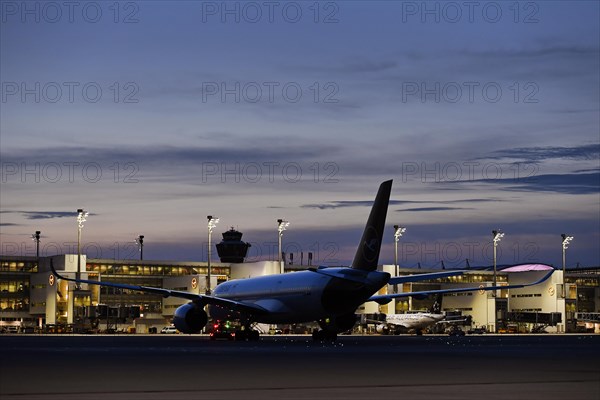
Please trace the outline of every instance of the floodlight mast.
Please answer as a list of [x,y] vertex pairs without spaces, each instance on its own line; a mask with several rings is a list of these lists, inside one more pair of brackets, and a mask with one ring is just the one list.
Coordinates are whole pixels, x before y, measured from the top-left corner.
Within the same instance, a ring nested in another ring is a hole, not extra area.
[[[500,230],[494,230],[492,231],[493,237],[493,266],[494,270],[493,279],[493,287],[497,286],[497,248],[498,244],[504,236],[504,232],[503,234]],[[493,297],[497,297],[497,292],[495,289],[492,293]]]
[[574,237],[563,233],[562,235],[561,233],[562,243],[562,258],[563,276],[562,295],[563,299],[566,299],[566,278],[565,280],[566,272],[566,251],[570,243],[573,239]]
[[282,239],[283,233],[289,225],[290,224],[288,221],[281,219],[277,219],[278,225],[278,259],[280,267],[280,273],[283,274],[284,272],[284,264],[282,256]]
[[[394,225],[394,254],[395,276],[399,276],[398,253],[398,243],[400,239],[401,236],[405,233],[406,229],[405,227],[401,227],[398,225]],[[398,293],[398,284],[394,285],[394,293]]]
[[77,280],[76,286],[76,290],[80,290],[82,285],[78,282],[81,278],[81,239],[82,229],[87,219],[89,212],[82,209],[77,209],[78,234],[77,251],[78,255],[77,266],[77,271],[76,276]]
[[215,228],[219,221],[220,220],[210,215],[207,216],[208,222],[208,252],[207,275],[207,285],[206,294],[209,295],[211,294],[211,238],[213,229]]
[[138,246],[138,247],[140,254],[140,260],[143,260],[143,253],[144,239],[144,235],[139,235],[135,240],[135,241]]
[[41,235],[41,231],[35,231],[35,233],[31,235],[33,241],[36,242],[36,257],[38,260],[39,262],[39,247]]

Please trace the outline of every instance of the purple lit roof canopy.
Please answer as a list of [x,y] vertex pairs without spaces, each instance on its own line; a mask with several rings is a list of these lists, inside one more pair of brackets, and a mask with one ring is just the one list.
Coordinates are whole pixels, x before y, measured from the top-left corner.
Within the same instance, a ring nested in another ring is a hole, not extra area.
[[515,272],[538,271],[545,271],[551,270],[555,269],[551,266],[544,264],[521,264],[502,269],[502,272]]

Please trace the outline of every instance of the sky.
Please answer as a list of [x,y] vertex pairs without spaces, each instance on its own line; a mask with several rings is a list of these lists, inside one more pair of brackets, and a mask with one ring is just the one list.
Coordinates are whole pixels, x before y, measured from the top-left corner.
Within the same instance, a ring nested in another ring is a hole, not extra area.
[[294,254],[294,262],[313,253],[313,265],[347,265],[352,258],[380,182],[394,179],[380,263],[394,263],[394,224],[407,227],[398,244],[398,261],[404,267],[450,268],[493,264],[492,229],[506,233],[498,247],[499,265],[538,262],[562,266],[562,232],[575,237],[567,249],[567,267],[600,265],[600,3],[595,1],[461,2],[363,1],[229,2],[216,1],[30,2],[0,1],[0,164],[0,253],[6,255],[36,255],[31,233],[41,231],[40,255],[76,252],[77,232],[76,209],[83,208],[91,213],[82,230],[82,249],[89,257],[127,259],[140,257],[134,238],[145,235],[144,259],[205,261],[207,257],[207,214],[221,219],[212,236],[213,245],[230,226],[240,230],[251,245],[248,261],[276,259],[278,218],[291,222],[283,237],[283,251]]

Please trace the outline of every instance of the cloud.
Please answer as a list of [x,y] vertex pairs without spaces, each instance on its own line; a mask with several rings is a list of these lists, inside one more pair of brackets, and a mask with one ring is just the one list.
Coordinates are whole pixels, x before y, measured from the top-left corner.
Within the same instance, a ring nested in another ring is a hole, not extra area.
[[401,212],[407,212],[405,211],[414,212],[423,212],[438,211],[459,210],[464,210],[471,209],[473,208],[452,207],[416,207],[418,208],[400,209],[394,211]]
[[[478,182],[506,186],[501,190],[512,191],[537,192],[549,192],[578,195],[583,194],[593,194],[600,193],[600,172],[593,173],[573,174],[547,174],[524,178],[492,179],[481,179],[468,182]],[[468,181],[462,181],[463,184]]]
[[[338,151],[338,146],[321,144],[317,146],[292,146],[289,141],[278,145],[274,138],[266,137],[259,138],[253,137],[250,143],[243,143],[243,137],[239,137],[235,140],[231,138],[211,146],[193,146],[181,147],[165,145],[159,146],[122,147],[118,148],[100,147],[90,147],[46,148],[42,153],[37,149],[17,149],[2,155],[3,163],[58,163],[74,162],[83,165],[91,163],[116,162],[135,162],[146,165],[157,165],[173,167],[185,165],[201,165],[205,162],[225,163],[272,162],[288,163],[334,156]],[[242,141],[234,146],[231,141]]]
[[19,211],[23,216],[28,219],[51,219],[58,218],[75,217],[78,213],[71,211]]
[[[389,206],[399,205],[420,204],[445,204],[468,203],[498,202],[503,200],[495,198],[475,198],[473,199],[443,200],[422,200],[418,201],[408,200],[389,200]],[[373,202],[371,199],[366,201],[333,201],[328,203],[314,204],[306,204],[301,206],[301,208],[326,209],[332,209],[348,207],[368,207],[372,206]],[[460,209],[458,208],[447,208],[450,209]],[[400,212],[405,210],[396,210]],[[417,209],[409,209],[412,210],[419,210]],[[441,207],[440,209],[445,209]]]
[[394,60],[365,60],[367,59],[359,60],[354,59],[347,62],[344,62],[337,65],[327,66],[318,65],[304,66],[289,66],[285,67],[285,70],[291,70],[289,69],[305,72],[342,73],[352,74],[357,73],[366,73],[377,72],[377,73],[389,70],[394,69],[398,66],[398,62]]
[[180,147],[164,145],[163,146],[139,147],[104,148],[100,147],[92,148],[88,147],[48,148],[41,154],[36,150],[15,150],[8,154],[3,154],[3,161],[8,162],[51,162],[65,162],[69,161],[78,162],[98,162],[104,160],[138,160],[148,162],[176,164],[199,164],[205,161],[223,162],[230,161],[255,161],[272,160],[277,161],[311,157],[316,154],[325,154],[329,152],[335,152],[336,148],[321,146],[317,147],[297,146],[277,146],[272,143],[268,146],[261,146],[273,140],[269,138],[252,138],[252,146],[236,146],[232,145],[224,146],[200,147],[196,146]]
[[[77,212],[71,211],[9,211],[5,210],[0,213],[15,213],[20,214],[27,219],[32,220],[53,219],[57,218],[74,217],[77,215]],[[2,224],[5,226],[10,226],[17,225],[19,224]],[[91,213],[88,215],[95,215],[97,214]]]
[[532,147],[505,149],[492,152],[489,157],[479,159],[517,159],[536,162],[554,159],[589,160],[598,159],[600,156],[600,144],[589,144],[573,147]]
[[600,172],[600,168],[591,168],[587,169],[583,169],[572,171],[574,173],[579,173],[596,172]]
[[31,212],[21,211],[20,213],[28,219],[32,220],[47,219],[61,218],[68,217],[74,217],[78,214],[75,212],[67,212],[39,211],[35,211]]
[[[303,208],[324,209],[333,209],[351,207],[371,207],[373,204],[373,200],[366,200],[364,201],[333,201],[328,203],[312,204],[306,204],[299,207]],[[396,205],[405,204],[405,201],[400,201],[390,200],[389,203],[391,205]]]
[[502,49],[479,51],[468,51],[458,52],[466,56],[479,57],[485,59],[494,58],[507,59],[505,58],[522,59],[526,59],[542,57],[597,57],[599,50],[594,47],[588,47],[575,45],[571,46],[563,45],[559,45],[555,46],[548,46],[535,49],[506,50]]
[[339,146],[334,144],[329,145],[322,143],[317,146],[304,145],[290,141],[279,144],[275,138],[259,137],[246,142],[239,136],[235,140],[231,138],[203,147],[196,145],[182,147],[165,145],[159,146],[127,147],[112,148],[106,147],[76,147],[36,149],[17,149],[1,154],[4,169],[9,167],[16,173],[3,175],[9,183],[23,183],[23,172],[26,168],[37,172],[38,179],[44,181],[45,174],[59,174],[58,183],[90,182],[88,174],[94,179],[100,170],[101,182],[117,182],[135,183],[139,182],[178,183],[188,184],[233,182],[253,184],[257,182],[266,183],[295,180],[301,173],[303,181],[311,180],[315,164],[319,166],[324,177],[332,171],[336,164],[331,161],[339,152]]

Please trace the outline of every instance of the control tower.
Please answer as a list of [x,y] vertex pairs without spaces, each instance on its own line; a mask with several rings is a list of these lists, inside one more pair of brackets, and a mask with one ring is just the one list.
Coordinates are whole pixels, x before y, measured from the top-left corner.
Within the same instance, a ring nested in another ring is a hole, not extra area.
[[217,251],[222,263],[243,263],[247,253],[248,249],[251,245],[241,240],[243,234],[232,227],[229,231],[222,233],[223,240],[216,245]]

